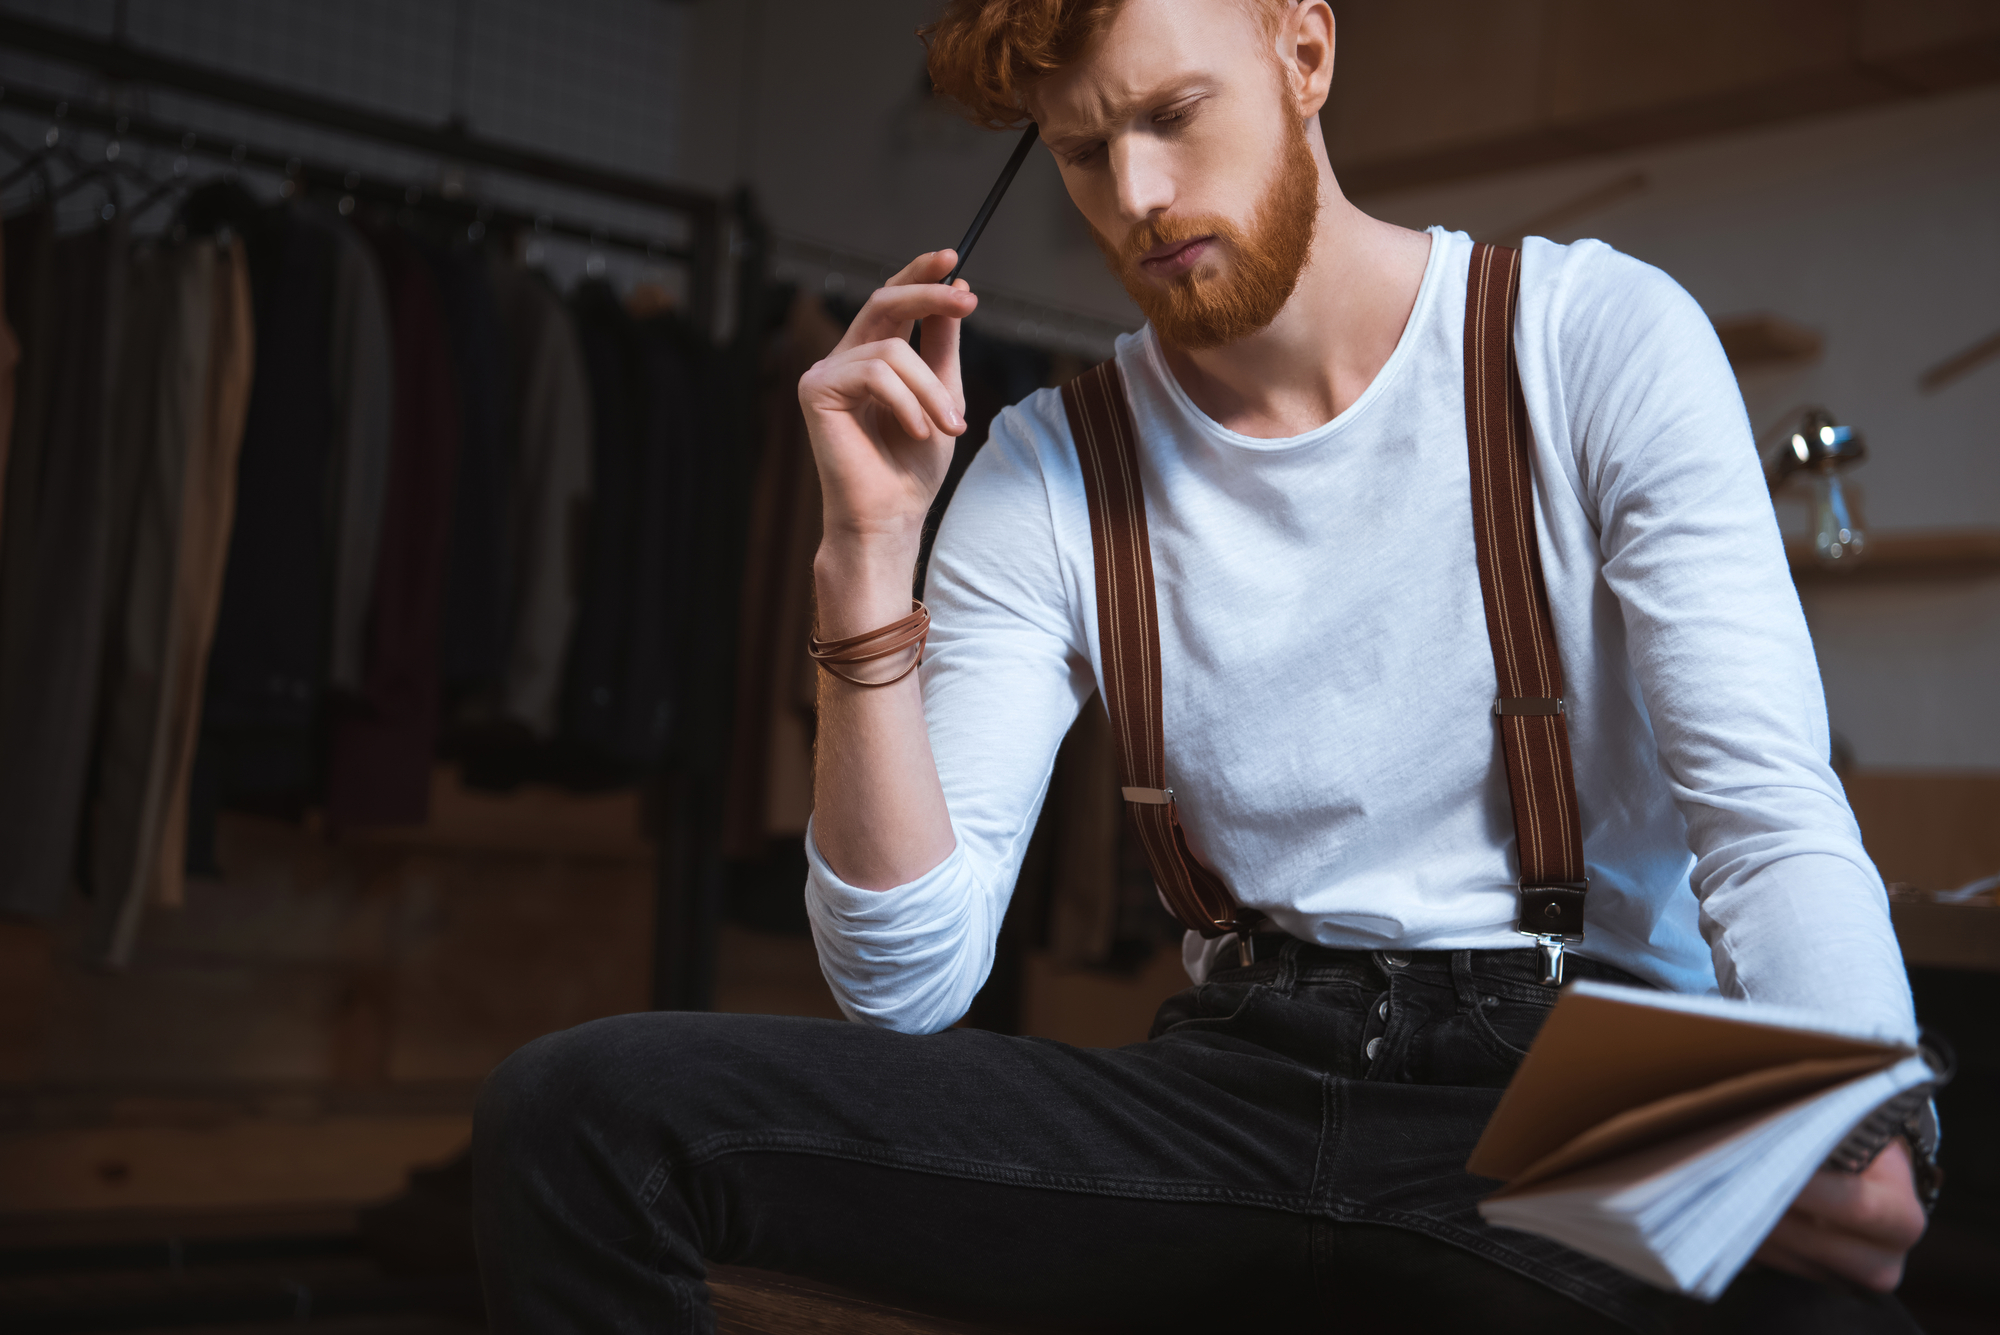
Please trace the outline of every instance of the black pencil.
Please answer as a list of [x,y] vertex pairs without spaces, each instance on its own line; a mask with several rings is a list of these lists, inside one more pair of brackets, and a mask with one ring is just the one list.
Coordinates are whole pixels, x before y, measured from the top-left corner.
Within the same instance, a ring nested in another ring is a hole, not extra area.
[[956,264],[953,269],[942,281],[946,286],[954,283],[965,266],[970,253],[1026,157],[1028,152],[1038,137],[1038,127],[1031,122],[1026,128],[1004,168],[974,218],[957,248]]

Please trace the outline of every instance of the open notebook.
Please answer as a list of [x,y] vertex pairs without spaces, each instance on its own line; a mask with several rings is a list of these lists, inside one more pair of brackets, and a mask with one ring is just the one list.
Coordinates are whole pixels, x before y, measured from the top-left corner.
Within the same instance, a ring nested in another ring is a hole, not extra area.
[[1473,1174],[1504,1179],[1506,1186],[1478,1206],[1488,1222],[1549,1237],[1668,1289],[1713,1300],[1740,1271],[1807,1181],[1857,1125],[1888,1100],[1930,1082],[1934,1075],[1915,1048],[1830,1029],[1818,1017],[1774,1006],[1629,988],[1585,980],[1564,989],[1466,1166]]

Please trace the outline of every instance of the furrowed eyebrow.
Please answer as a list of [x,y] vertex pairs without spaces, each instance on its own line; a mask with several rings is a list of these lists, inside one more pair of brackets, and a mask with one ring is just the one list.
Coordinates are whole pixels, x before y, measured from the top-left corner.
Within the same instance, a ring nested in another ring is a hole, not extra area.
[[1124,123],[1143,110],[1164,108],[1185,100],[1202,90],[1207,85],[1205,80],[1182,80],[1112,105],[1104,114],[1092,118],[1046,141],[1050,147],[1058,150],[1073,149],[1088,141],[1105,137],[1111,128]]

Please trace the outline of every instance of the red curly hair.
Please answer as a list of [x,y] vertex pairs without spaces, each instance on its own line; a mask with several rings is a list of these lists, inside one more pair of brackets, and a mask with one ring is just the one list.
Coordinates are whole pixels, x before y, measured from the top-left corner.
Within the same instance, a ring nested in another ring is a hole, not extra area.
[[1071,60],[1114,14],[1123,0],[949,0],[937,21],[917,30],[927,49],[929,74],[936,91],[957,101],[977,124],[997,129],[1023,126],[1029,118],[1021,102],[1027,87]]
[[[1022,100],[1033,83],[1072,60],[1117,12],[1123,0],[948,0],[937,21],[917,30],[927,49],[929,74],[936,91],[957,101],[977,124],[996,129],[1024,126],[1030,118]],[[1248,0],[1274,24],[1290,5],[1290,0]]]

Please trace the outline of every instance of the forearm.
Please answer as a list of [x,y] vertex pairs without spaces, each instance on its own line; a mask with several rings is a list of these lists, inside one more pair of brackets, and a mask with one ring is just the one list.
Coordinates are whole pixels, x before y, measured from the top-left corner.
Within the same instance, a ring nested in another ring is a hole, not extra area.
[[[913,881],[942,862],[954,849],[954,836],[927,731],[920,680],[914,671],[888,687],[860,687],[822,670],[818,694],[814,834],[820,854],[841,879],[854,886],[879,892]],[[917,533],[861,536],[829,533],[815,560],[818,633],[822,639],[842,639],[894,622],[909,612]],[[869,668],[890,676],[906,663],[884,663]]]
[[[1913,1042],[1917,1029],[1905,973],[1879,880],[1853,856],[1807,848],[1772,858],[1767,838],[1737,841],[1750,850],[1737,857],[1713,857],[1697,862],[1696,879],[1706,892],[1702,907],[1705,929],[1714,948],[1717,977],[1725,994],[1818,1012],[1857,1032],[1871,1032],[1888,1042]],[[1782,838],[1785,843],[1801,843],[1795,835]]]

